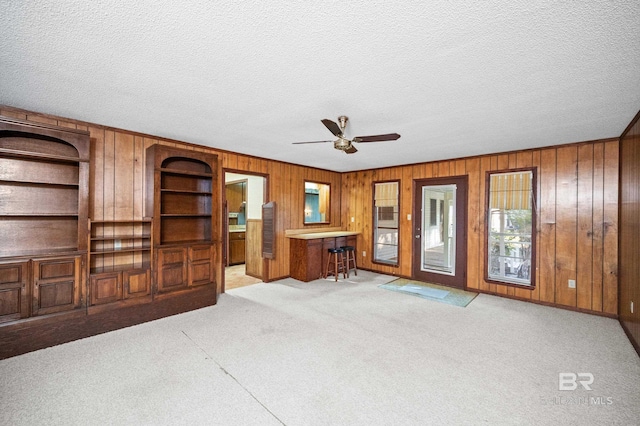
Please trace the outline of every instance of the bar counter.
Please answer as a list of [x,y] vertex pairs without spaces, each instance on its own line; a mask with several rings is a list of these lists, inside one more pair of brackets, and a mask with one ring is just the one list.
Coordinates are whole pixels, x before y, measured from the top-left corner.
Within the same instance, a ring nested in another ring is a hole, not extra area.
[[290,276],[295,279],[306,282],[312,281],[323,277],[324,271],[328,258],[328,249],[348,245],[356,247],[357,236],[360,232],[352,231],[330,230],[332,231],[316,232],[289,233],[285,236],[290,239]]

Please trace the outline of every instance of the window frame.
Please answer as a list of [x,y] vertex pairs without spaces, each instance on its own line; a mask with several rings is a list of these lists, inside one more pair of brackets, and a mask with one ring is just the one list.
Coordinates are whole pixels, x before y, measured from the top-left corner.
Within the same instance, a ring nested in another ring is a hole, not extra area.
[[[401,264],[401,234],[400,230],[401,220],[401,179],[391,179],[393,180],[375,181],[372,182],[372,238],[371,263],[398,268]],[[388,184],[391,183],[396,183],[398,188],[397,197],[397,223],[396,228],[389,228],[385,227],[381,228],[377,226],[377,209],[375,195],[375,189],[377,184]],[[376,248],[377,246],[376,234],[378,229],[395,229],[397,233],[397,245],[396,250],[397,252],[396,261],[388,261],[376,258],[377,254]]]
[[[524,168],[518,168],[486,171],[485,180],[485,207],[484,238],[484,279],[486,282],[519,288],[533,291],[536,288],[537,256],[538,204],[538,195],[539,191],[537,181],[537,167],[526,167]],[[489,271],[490,253],[489,244],[491,225],[491,207],[490,203],[491,189],[491,175],[519,173],[517,172],[531,172],[531,243],[530,284],[526,284],[498,279],[495,277],[489,277]]]

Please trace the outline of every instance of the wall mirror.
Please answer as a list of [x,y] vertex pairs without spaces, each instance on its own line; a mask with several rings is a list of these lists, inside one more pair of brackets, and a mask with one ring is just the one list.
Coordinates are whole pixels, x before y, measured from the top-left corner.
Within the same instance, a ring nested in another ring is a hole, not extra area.
[[304,224],[330,223],[330,219],[329,215],[330,209],[330,185],[326,183],[309,182],[305,181],[304,190],[304,198],[305,202],[304,209]]

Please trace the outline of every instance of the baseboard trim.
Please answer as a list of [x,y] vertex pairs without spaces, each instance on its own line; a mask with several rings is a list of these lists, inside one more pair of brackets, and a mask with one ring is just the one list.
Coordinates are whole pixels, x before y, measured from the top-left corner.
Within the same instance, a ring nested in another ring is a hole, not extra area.
[[620,324],[623,330],[627,336],[630,342],[636,351],[639,357],[640,357],[640,345],[635,339],[633,335],[629,329],[628,328],[624,321],[620,320]]

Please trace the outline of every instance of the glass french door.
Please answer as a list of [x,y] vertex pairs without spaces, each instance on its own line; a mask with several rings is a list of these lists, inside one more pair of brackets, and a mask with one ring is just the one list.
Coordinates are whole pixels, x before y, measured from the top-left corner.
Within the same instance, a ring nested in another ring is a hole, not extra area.
[[466,283],[466,205],[467,181],[466,177],[453,177],[415,180],[414,201],[414,232],[413,277],[419,280],[456,287],[464,288]]

